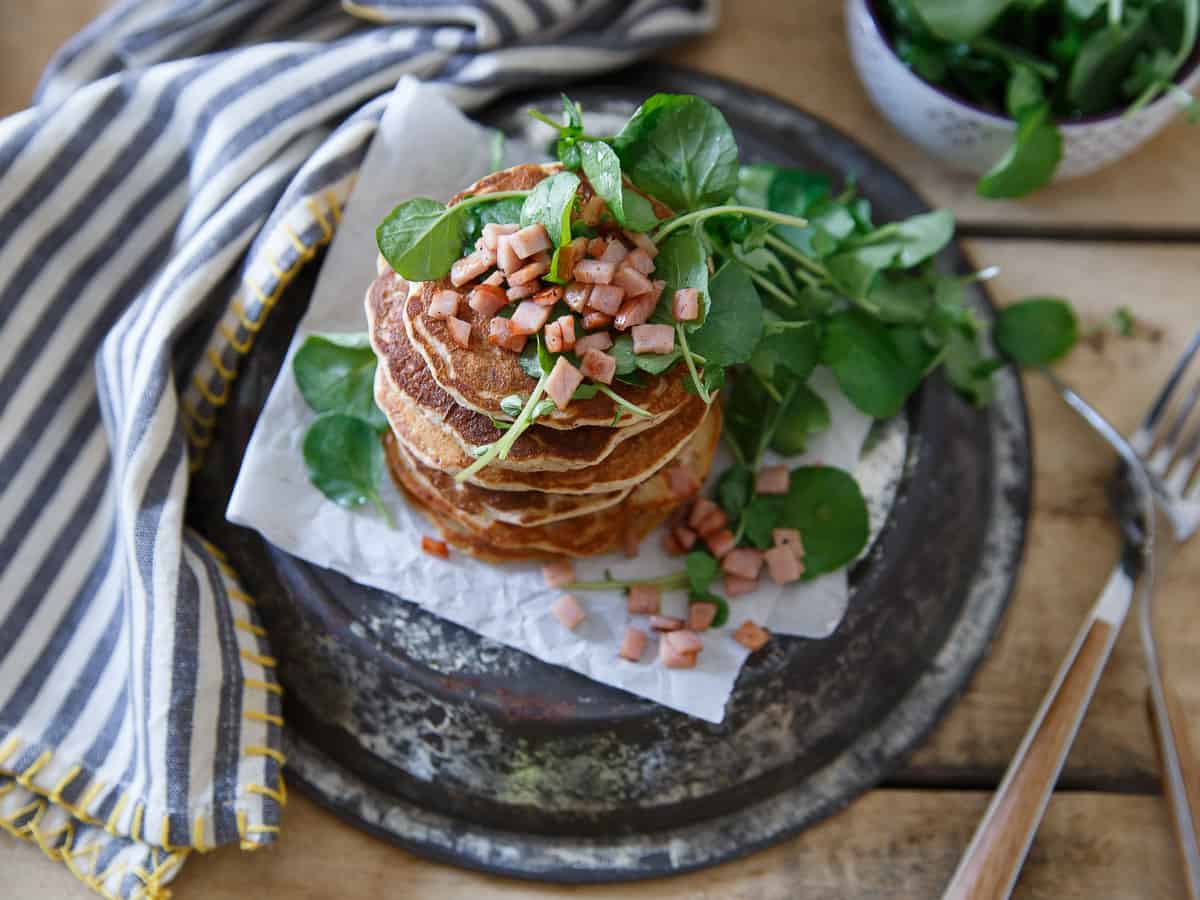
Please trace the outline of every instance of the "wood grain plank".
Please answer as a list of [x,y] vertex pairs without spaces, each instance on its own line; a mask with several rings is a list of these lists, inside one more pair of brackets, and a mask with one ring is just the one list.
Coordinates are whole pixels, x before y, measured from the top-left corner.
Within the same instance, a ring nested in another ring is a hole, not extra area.
[[29,105],[42,70],[55,50],[111,4],[107,0],[5,0],[0,9],[0,116],[22,109]]

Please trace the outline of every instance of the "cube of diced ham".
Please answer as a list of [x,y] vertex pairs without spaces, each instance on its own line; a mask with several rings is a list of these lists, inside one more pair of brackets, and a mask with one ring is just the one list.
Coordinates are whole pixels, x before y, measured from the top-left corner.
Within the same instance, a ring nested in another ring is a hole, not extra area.
[[616,364],[615,358],[605,352],[594,349],[590,349],[582,355],[580,370],[585,376],[593,380],[607,385],[611,384],[615,374]]
[[563,288],[557,285],[552,285],[536,292],[532,297],[532,300],[542,306],[553,307],[563,297],[564,293]]
[[672,645],[673,649],[681,653],[695,655],[703,650],[703,641],[695,632],[690,629],[681,629],[664,634],[663,640]]
[[790,474],[786,465],[776,465],[761,468],[757,474],[755,484],[756,493],[763,495],[779,495],[788,493]]
[[620,287],[615,285],[597,284],[592,289],[588,302],[588,308],[613,316],[617,313],[624,298],[624,290]]
[[564,594],[557,599],[552,607],[552,611],[565,628],[572,630],[586,618],[586,613],[576,598],[569,594]]
[[688,626],[692,631],[699,632],[704,631],[710,628],[718,611],[718,607],[715,603],[707,602],[694,602],[689,605],[688,616]]
[[510,321],[513,333],[523,335],[533,335],[542,329],[549,317],[551,311],[549,307],[543,306],[531,300],[523,300],[517,307]]
[[596,259],[586,259],[576,264],[574,271],[574,279],[580,282],[592,284],[611,284],[616,271],[616,265],[610,262]]
[[[545,388],[547,394],[559,410],[563,410],[567,408],[575,391],[582,382],[583,376],[579,369],[575,368],[564,356],[560,356],[546,381]],[[535,307],[544,311],[543,307]]]
[[625,259],[629,252],[628,248],[618,239],[610,237],[604,251],[599,258],[603,261],[619,264]]
[[426,536],[422,536],[421,541],[421,548],[426,554],[443,559],[448,559],[449,555],[449,549],[446,542]]
[[435,293],[430,301],[427,313],[432,319],[446,319],[457,314],[460,295],[452,290],[442,290]]
[[620,646],[618,656],[632,662],[639,662],[644,651],[647,641],[646,633],[636,628],[627,627]]
[[626,230],[624,234],[635,246],[643,250],[652,258],[656,257],[659,251],[657,247],[646,233],[634,232]]
[[534,255],[552,248],[553,244],[544,226],[540,223],[535,223],[518,230],[510,236],[510,246],[520,259],[528,259]]
[[534,295],[539,290],[539,282],[534,281],[527,284],[510,287],[506,290],[506,295],[510,302],[514,302],[526,299]]
[[628,590],[627,605],[627,612],[632,615],[654,615],[658,613],[660,606],[660,590],[652,585],[634,585]]
[[573,317],[569,315],[564,315],[555,321],[559,327],[564,350],[570,350],[576,347],[575,322]]
[[573,281],[568,284],[564,293],[564,300],[567,306],[575,312],[582,313],[589,300],[593,285]]
[[719,506],[708,498],[700,497],[694,502],[688,518],[688,525],[702,535],[724,528],[727,523],[727,518]]
[[509,274],[508,281],[511,286],[521,286],[535,281],[549,272],[551,259],[547,254],[539,254],[517,271]]
[[471,327],[469,323],[452,316],[445,320],[452,340],[459,346],[463,348],[469,348],[470,342]]
[[494,315],[508,304],[509,300],[505,292],[498,287],[484,283],[478,286],[471,291],[468,298],[468,305],[483,317],[487,318]]
[[600,258],[607,248],[608,242],[605,238],[600,237],[596,237],[589,240],[587,248],[587,256],[594,259]]
[[513,234],[519,230],[520,226],[514,223],[508,224],[489,223],[484,226],[482,234],[484,245],[488,248],[494,251],[498,249],[498,240],[501,235],[509,235]]
[[624,261],[625,265],[633,268],[644,275],[650,275],[655,269],[655,264],[653,258],[643,249],[638,247],[627,256]]
[[511,245],[512,235],[504,234],[497,238],[497,264],[499,269],[507,275],[517,271],[523,266],[521,259]]
[[682,619],[659,615],[651,615],[649,623],[651,629],[660,632],[669,632],[678,630],[682,628],[684,624]]
[[670,353],[674,348],[675,331],[670,325],[662,324],[643,324],[632,327],[633,348],[635,353],[650,353],[663,354]]
[[665,473],[672,493],[676,497],[682,499],[690,498],[699,490],[700,484],[696,476],[685,464],[675,464],[666,469]]
[[703,535],[704,540],[712,554],[720,560],[735,548],[736,544],[735,537],[731,531],[725,528]]
[[580,212],[580,219],[586,225],[593,227],[600,222],[606,210],[606,205],[604,199],[597,194],[593,194],[583,206]]
[[559,588],[567,586],[575,581],[575,567],[573,561],[569,559],[561,559],[547,564],[542,567],[543,578],[547,586],[553,588]]
[[574,239],[559,249],[557,262],[556,275],[559,279],[566,280],[570,279],[576,263],[586,258],[588,239],[584,237]]
[[584,329],[589,331],[609,327],[613,322],[613,317],[598,311],[592,310],[588,310],[583,315],[582,322]]
[[650,293],[653,289],[652,282],[643,274],[627,264],[622,264],[613,276],[612,283],[622,287],[628,296],[632,297]]
[[657,298],[652,294],[646,294],[639,296],[626,298],[614,319],[615,328],[624,332],[634,326],[643,324],[649,320],[657,304]]
[[685,552],[691,550],[695,545],[698,539],[698,535],[691,529],[684,525],[677,525],[671,533],[678,546]]
[[798,559],[803,560],[805,554],[800,532],[796,529],[786,528],[777,528],[772,530],[772,538],[774,546],[785,546],[789,548]]
[[495,317],[488,322],[488,343],[518,353],[523,350],[527,339],[526,335],[518,334],[513,330],[511,320],[500,317]]
[[765,629],[748,619],[735,631],[733,636],[735,640],[753,652],[762,648],[769,641],[769,632]]
[[563,351],[563,346],[561,326],[557,321],[546,324],[542,331],[542,338],[547,350],[551,353],[557,354]]
[[791,548],[785,545],[771,548],[763,554],[770,576],[775,583],[781,585],[797,581],[801,578],[804,571],[804,565],[795,555]]
[[452,265],[450,275],[451,283],[456,287],[460,287],[471,281],[493,267],[497,263],[496,252],[483,249],[475,252],[466,257],[458,260]]
[[678,321],[696,321],[699,317],[699,294],[696,288],[685,288],[676,291],[673,300],[673,316]]
[[602,332],[597,332],[577,338],[575,348],[577,354],[582,355],[591,349],[600,350],[607,350],[613,346],[613,342],[611,337],[607,331]]
[[481,282],[481,284],[501,288],[505,280],[505,273],[499,270],[496,270]]
[[664,552],[671,556],[677,556],[682,555],[686,552],[678,542],[673,532],[669,531],[663,534],[662,541],[662,547]]
[[724,591],[727,596],[731,598],[751,593],[757,589],[757,581],[743,578],[728,574],[724,576]]
[[681,653],[665,641],[660,641],[659,648],[659,660],[666,668],[681,669],[691,669],[696,667],[698,654]]
[[752,548],[737,548],[728,552],[721,560],[721,566],[723,571],[741,578],[756,579],[763,565],[763,552]]

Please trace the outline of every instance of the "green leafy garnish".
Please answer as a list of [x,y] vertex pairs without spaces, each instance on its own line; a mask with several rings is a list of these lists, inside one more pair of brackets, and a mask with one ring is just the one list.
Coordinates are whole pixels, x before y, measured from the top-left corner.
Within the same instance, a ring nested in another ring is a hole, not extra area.
[[645,232],[653,228],[658,221],[648,200],[640,194],[626,186],[623,181],[620,161],[613,149],[602,141],[586,141],[579,144],[578,150],[583,170],[594,191],[604,200],[609,210],[620,225],[634,231]]
[[795,528],[803,534],[805,551],[805,580],[842,568],[857,557],[866,545],[869,534],[869,518],[866,504],[856,481],[843,470],[831,467],[813,466],[794,469],[791,474],[789,492],[784,496],[777,527]]
[[862,411],[877,418],[888,418],[896,414],[919,383],[920,375],[905,364],[890,331],[879,321],[858,310],[848,310],[832,317],[825,325],[821,351],[822,362],[832,370],[847,398]]
[[997,346],[1008,356],[1022,365],[1045,365],[1062,357],[1074,346],[1078,337],[1078,324],[1072,308],[1063,299],[1046,297],[1025,299],[1003,309],[998,316],[994,333]]
[[375,429],[362,419],[339,413],[327,413],[316,420],[304,435],[303,455],[312,482],[327,498],[344,507],[354,508],[370,502],[393,528],[394,523],[378,492],[378,486],[385,467],[383,449]]
[[674,323],[672,303],[676,290],[694,288],[698,291],[700,316],[697,320],[682,324],[689,331],[694,331],[705,323],[710,306],[708,258],[707,248],[695,233],[688,231],[681,231],[669,237],[659,245],[659,254],[656,260],[655,276],[667,283],[654,316],[655,321]]
[[571,241],[571,215],[576,199],[576,193],[580,184],[579,177],[570,172],[559,172],[539,182],[525,197],[520,216],[520,223],[523,227],[533,224],[542,224],[555,246],[560,247]]
[[308,405],[317,413],[338,412],[365,420],[376,432],[383,432],[388,426],[386,418],[374,401],[374,381],[377,363],[375,355],[365,334],[337,335],[310,335],[294,356],[292,365],[297,386]]

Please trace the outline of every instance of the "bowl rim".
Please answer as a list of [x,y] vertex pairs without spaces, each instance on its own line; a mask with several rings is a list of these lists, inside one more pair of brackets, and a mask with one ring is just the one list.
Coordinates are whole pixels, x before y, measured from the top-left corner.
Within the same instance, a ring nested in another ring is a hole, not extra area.
[[[877,9],[878,0],[857,0],[866,12],[874,35],[886,48],[892,58],[902,66],[915,80],[947,101],[993,121],[1015,127],[1017,123],[1014,118],[999,113],[952,93],[946,89],[927,80],[911,69],[900,57],[890,37],[882,26]],[[1117,121],[1127,115],[1127,110],[1115,110],[1110,112],[1072,119],[1053,118],[1054,124],[1060,128],[1068,130]],[[1200,71],[1200,38],[1198,38],[1188,58],[1180,68],[1173,81],[1176,85],[1185,83]],[[1133,115],[1140,116],[1172,100],[1169,95],[1163,94]]]

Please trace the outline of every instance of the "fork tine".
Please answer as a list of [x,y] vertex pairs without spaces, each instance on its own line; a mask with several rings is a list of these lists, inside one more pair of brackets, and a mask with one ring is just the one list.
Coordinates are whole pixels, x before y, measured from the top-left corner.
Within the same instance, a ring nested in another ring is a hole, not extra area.
[[1177,412],[1174,420],[1170,425],[1167,433],[1159,447],[1153,454],[1147,463],[1149,470],[1162,479],[1172,465],[1180,439],[1183,434],[1187,423],[1200,398],[1200,380],[1196,380],[1181,408]]
[[1145,455],[1153,445],[1153,433],[1177,386],[1182,379],[1190,363],[1200,347],[1200,329],[1193,336],[1182,356],[1171,373],[1144,420],[1135,433],[1130,442],[1139,455]]

